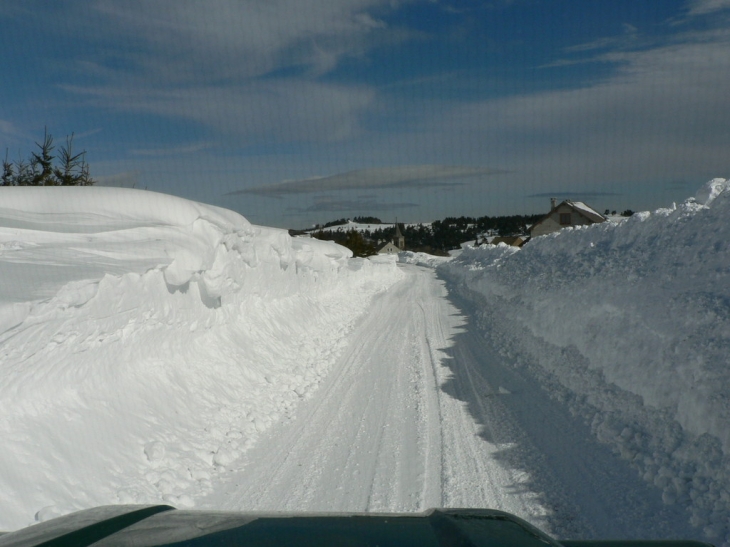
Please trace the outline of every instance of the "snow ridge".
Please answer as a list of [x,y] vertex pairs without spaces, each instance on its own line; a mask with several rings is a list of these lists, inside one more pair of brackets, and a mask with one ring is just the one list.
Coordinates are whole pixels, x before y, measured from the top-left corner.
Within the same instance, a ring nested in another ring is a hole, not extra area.
[[179,507],[194,506],[196,498],[208,493],[215,476],[223,473],[272,424],[288,414],[317,386],[344,345],[345,338],[373,296],[402,277],[392,258],[353,259],[349,250],[328,242],[290,237],[285,231],[255,226],[231,211],[143,190],[92,188],[4,188],[0,224],[0,432],[4,449],[0,455],[0,529],[12,529],[82,508],[111,503],[171,503]]
[[564,230],[532,240],[521,251],[507,246],[470,248],[438,269],[456,290],[474,301],[474,310],[487,337],[516,363],[540,377],[546,388],[584,418],[599,439],[610,444],[637,469],[643,479],[663,489],[665,502],[682,504],[692,513],[691,521],[715,543],[730,542],[730,335],[730,225],[726,222],[730,212],[729,181],[714,178],[692,198],[670,208],[636,214],[620,224],[606,223]]

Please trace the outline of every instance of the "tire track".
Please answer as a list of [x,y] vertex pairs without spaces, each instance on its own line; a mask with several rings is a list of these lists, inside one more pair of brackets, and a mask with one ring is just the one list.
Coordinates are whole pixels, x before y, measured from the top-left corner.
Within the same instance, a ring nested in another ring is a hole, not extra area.
[[430,507],[458,506],[513,508],[532,503],[524,493],[507,489],[514,479],[493,457],[496,448],[479,436],[480,429],[463,402],[441,391],[451,374],[445,363],[464,319],[445,297],[447,292],[432,270],[406,266],[407,278],[374,300],[373,305],[349,337],[349,343],[318,390],[307,400],[302,402],[289,420],[275,426],[233,466],[237,469],[220,477],[210,496],[199,503],[200,507],[246,510],[349,511],[420,511]]

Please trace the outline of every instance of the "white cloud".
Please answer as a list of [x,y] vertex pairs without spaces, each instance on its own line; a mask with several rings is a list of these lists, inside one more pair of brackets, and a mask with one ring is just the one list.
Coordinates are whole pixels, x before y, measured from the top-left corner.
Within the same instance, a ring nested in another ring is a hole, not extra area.
[[140,188],[139,180],[140,176],[140,171],[130,171],[128,172],[123,172],[112,175],[95,177],[97,187],[98,186],[109,187],[132,188]]
[[380,43],[401,39],[407,31],[388,27],[379,15],[398,8],[388,0],[223,0],[210,4],[178,0],[162,0],[154,2],[99,0],[90,6],[85,2],[70,2],[65,9],[46,12],[47,24],[57,26],[60,17],[71,32],[79,32],[91,45],[73,62],[72,85],[67,79],[59,87],[83,97],[92,105],[124,111],[151,113],[176,119],[187,119],[245,139],[262,138],[266,141],[339,141],[359,134],[361,117],[374,100],[374,89],[359,85],[340,85],[322,81],[321,77],[337,67],[344,58],[361,56]]
[[452,184],[461,179],[491,175],[500,172],[492,169],[481,167],[437,165],[408,165],[401,166],[361,169],[319,178],[311,178],[245,189],[230,193],[235,194],[246,193],[275,196],[289,194],[373,188],[415,187],[436,186]]
[[279,142],[310,141],[337,141],[351,137],[359,131],[359,116],[372,102],[374,93],[366,88],[319,83],[307,80],[259,80],[244,86],[161,88],[130,86],[98,86],[94,87],[64,86],[68,91],[86,96],[99,106],[112,107],[125,111],[147,112],[159,115],[192,120],[243,139],[275,140]]
[[85,138],[102,132],[102,128],[95,128],[79,133],[74,133],[73,136],[75,140],[78,139],[83,139]]
[[[190,82],[205,76],[209,82],[219,78],[256,77],[282,68],[297,67],[322,73],[336,66],[343,57],[361,55],[378,40],[381,32],[398,32],[389,28],[375,15],[381,10],[390,9],[388,0],[221,0],[211,4],[177,0],[161,0],[154,2],[114,2],[106,0],[93,4],[98,26],[92,36],[98,41],[124,43],[124,60],[138,70],[143,70],[146,77],[168,82]],[[102,57],[114,58],[121,56],[116,50],[102,50]],[[89,20],[88,6],[84,3],[76,7],[84,12],[81,20]]]
[[128,152],[132,155],[139,156],[170,156],[194,154],[213,147],[212,143],[202,142],[193,144],[171,147],[154,148],[144,149],[133,149]]
[[358,199],[352,200],[335,199],[331,198],[321,199],[316,199],[312,205],[305,207],[292,207],[288,209],[295,213],[309,213],[330,212],[334,213],[361,212],[383,212],[399,210],[418,207],[417,203],[405,202],[379,201],[375,199],[363,199],[358,197]]
[[727,108],[727,90],[730,86],[730,30],[713,30],[702,33],[689,33],[675,37],[673,43],[637,51],[619,50],[599,56],[596,60],[616,64],[615,72],[601,82],[575,89],[551,91],[487,101],[478,101],[441,111],[436,108],[415,146],[434,154],[445,150],[463,157],[488,153],[490,157],[500,158],[500,167],[517,170],[525,184],[561,185],[565,189],[624,181],[700,176],[709,171],[724,175],[730,167],[727,150],[730,145],[730,112]]
[[15,123],[5,120],[0,119],[0,137],[2,137],[5,142],[5,146],[11,143],[16,144],[28,141],[32,142],[38,138],[37,136],[25,131],[20,130]]
[[689,15],[702,15],[726,9],[730,9],[730,0],[691,0],[689,3]]

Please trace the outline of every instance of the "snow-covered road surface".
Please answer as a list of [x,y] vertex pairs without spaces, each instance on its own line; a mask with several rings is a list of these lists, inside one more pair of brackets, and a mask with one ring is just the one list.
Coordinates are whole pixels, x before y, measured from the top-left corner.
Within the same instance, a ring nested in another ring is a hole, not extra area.
[[418,511],[430,507],[488,507],[512,512],[558,535],[592,537],[676,537],[690,534],[686,515],[662,505],[660,492],[644,484],[632,469],[591,437],[589,430],[527,378],[505,365],[469,325],[459,309],[449,301],[443,282],[429,269],[405,265],[408,277],[380,296],[350,337],[351,341],[320,388],[286,421],[273,428],[225,474],[219,475],[211,496],[198,502],[197,507],[243,510],[331,511]]
[[479,437],[479,426],[469,415],[465,404],[439,390],[450,374],[443,363],[464,319],[447,300],[443,283],[436,280],[434,271],[407,265],[408,278],[377,298],[370,311],[350,337],[351,341],[319,390],[299,407],[292,419],[271,430],[240,462],[239,470],[229,475],[200,506],[239,509],[350,511],[418,511],[431,507],[497,507],[536,519],[543,513],[530,490],[517,488],[525,475],[498,464],[492,455],[501,448]]

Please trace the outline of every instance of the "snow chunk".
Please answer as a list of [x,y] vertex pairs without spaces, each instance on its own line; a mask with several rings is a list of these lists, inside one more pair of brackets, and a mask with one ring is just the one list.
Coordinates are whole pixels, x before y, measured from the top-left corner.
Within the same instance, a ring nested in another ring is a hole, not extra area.
[[144,452],[149,462],[153,463],[161,461],[165,455],[165,448],[164,444],[158,441],[152,441],[154,442],[147,443],[144,447]]
[[708,182],[696,193],[695,197],[696,201],[703,205],[708,206],[713,201],[722,193],[727,189],[730,183],[727,179],[719,178],[715,178]]

